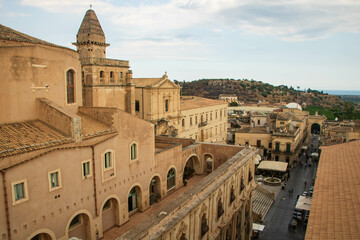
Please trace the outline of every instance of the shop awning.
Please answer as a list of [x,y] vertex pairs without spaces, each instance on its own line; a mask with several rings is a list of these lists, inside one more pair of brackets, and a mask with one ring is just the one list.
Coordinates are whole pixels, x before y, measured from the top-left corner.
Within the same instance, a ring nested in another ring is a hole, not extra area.
[[264,230],[265,226],[265,225],[254,223],[253,224],[253,230],[262,231]]
[[274,161],[262,161],[258,167],[258,169],[267,170],[273,171],[286,172],[287,167],[288,163],[284,162]]
[[310,197],[303,196],[299,196],[299,199],[298,200],[295,208],[301,210],[303,210],[310,211],[311,203],[312,198]]

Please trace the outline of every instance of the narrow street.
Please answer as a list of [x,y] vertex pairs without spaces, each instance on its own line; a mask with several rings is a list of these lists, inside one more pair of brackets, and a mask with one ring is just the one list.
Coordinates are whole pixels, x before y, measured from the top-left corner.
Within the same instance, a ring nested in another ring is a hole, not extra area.
[[[300,240],[304,239],[306,230],[304,226],[301,222],[298,225],[296,230],[289,230],[288,226],[292,218],[298,196],[302,195],[304,191],[309,191],[309,189],[313,184],[316,174],[317,164],[313,164],[311,167],[299,166],[291,170],[291,175],[284,190],[281,190],[267,215],[264,220],[265,228],[260,238],[266,240],[270,240],[274,239],[279,240]],[[309,141],[308,148],[308,152],[310,156],[311,149],[318,149],[318,136],[312,136]],[[299,161],[305,161],[305,156],[301,156]],[[293,189],[293,195],[289,194],[289,189]]]

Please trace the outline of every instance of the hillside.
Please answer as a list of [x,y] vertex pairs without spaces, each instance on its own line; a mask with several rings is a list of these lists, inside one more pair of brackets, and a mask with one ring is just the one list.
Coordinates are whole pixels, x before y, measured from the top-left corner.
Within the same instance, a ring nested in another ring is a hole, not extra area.
[[340,110],[345,105],[345,101],[340,98],[340,97],[309,89],[306,91],[301,91],[297,90],[292,87],[284,86],[286,85],[275,86],[259,81],[243,79],[244,80],[224,79],[203,79],[190,82],[181,82],[174,80],[178,84],[182,86],[182,95],[192,95],[214,99],[218,99],[220,94],[236,94],[239,100],[248,103],[256,103],[259,101],[267,101],[270,103],[280,103],[280,97],[282,102],[297,102],[304,103],[308,106],[312,105],[316,106],[320,106],[327,109],[335,108]]

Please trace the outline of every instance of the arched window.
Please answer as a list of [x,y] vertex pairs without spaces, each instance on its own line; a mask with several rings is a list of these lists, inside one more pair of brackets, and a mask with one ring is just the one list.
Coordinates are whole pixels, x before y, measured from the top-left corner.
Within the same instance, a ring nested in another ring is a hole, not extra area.
[[137,209],[138,208],[137,203],[137,194],[136,187],[135,187],[133,188],[132,188],[129,194],[128,199],[128,211],[131,212]]
[[114,82],[114,75],[113,71],[110,71],[110,82]]
[[104,77],[104,71],[100,71],[100,83],[104,83],[104,79],[105,75]]
[[75,101],[75,93],[74,76],[74,71],[72,70],[68,70],[66,74],[66,78],[67,92],[67,102],[68,104],[76,102]]
[[137,157],[137,146],[134,142],[131,146],[131,160],[135,160]]
[[167,178],[167,190],[169,190],[175,187],[176,181],[176,175],[175,170],[176,169],[172,168],[168,171]]

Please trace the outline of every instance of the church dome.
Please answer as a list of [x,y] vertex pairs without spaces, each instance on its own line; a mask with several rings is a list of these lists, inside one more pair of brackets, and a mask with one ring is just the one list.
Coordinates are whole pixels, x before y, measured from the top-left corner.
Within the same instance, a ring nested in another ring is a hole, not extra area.
[[302,107],[297,103],[293,102],[292,103],[288,103],[285,107],[291,109],[298,109],[302,111]]

